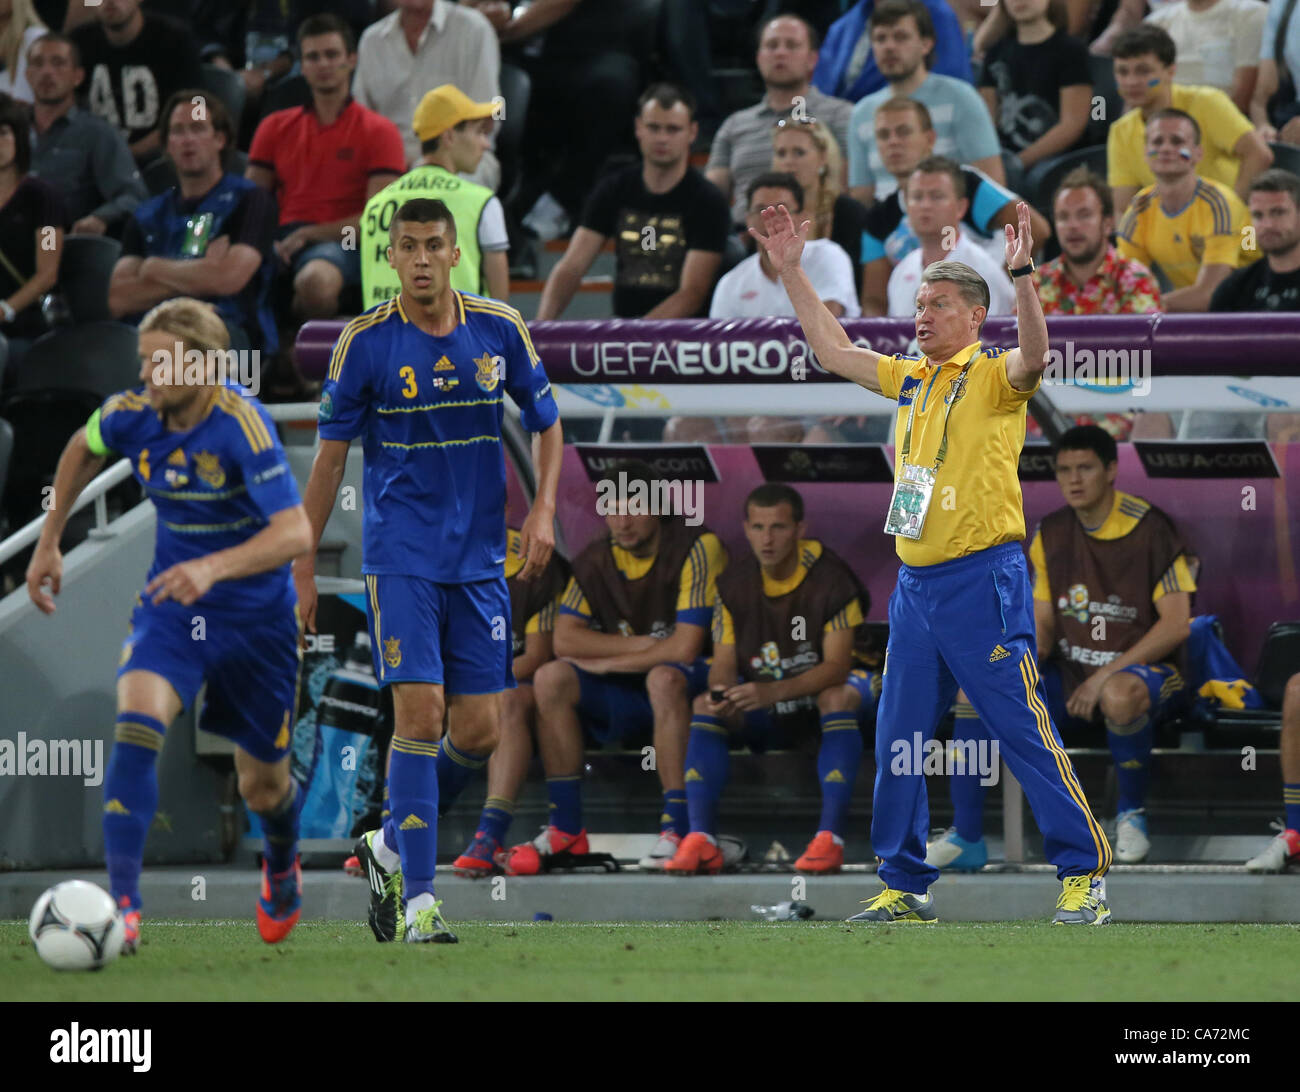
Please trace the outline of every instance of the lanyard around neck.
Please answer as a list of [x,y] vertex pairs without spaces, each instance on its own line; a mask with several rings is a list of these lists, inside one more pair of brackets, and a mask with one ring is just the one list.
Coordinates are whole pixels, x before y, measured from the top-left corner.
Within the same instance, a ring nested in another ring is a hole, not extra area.
[[[951,396],[948,400],[944,416],[943,430],[936,460],[933,469],[937,472],[946,458],[948,425],[951,412],[963,392],[967,374],[978,353],[974,353],[963,367],[954,383]],[[906,463],[910,453],[913,421],[917,398],[914,394],[909,410],[901,456],[902,462]]]

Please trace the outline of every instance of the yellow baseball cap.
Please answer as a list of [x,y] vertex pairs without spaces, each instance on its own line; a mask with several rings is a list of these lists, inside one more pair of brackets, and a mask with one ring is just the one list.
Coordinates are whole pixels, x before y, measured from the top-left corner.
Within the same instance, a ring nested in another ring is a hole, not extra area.
[[426,93],[414,111],[413,128],[420,141],[431,140],[464,121],[486,118],[492,116],[496,103],[476,103],[453,84],[444,84]]

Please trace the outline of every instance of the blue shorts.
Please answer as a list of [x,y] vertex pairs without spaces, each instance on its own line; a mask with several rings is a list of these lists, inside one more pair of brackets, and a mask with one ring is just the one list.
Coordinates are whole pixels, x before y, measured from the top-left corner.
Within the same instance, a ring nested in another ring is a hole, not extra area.
[[[779,713],[770,708],[757,710],[744,714],[741,733],[743,741],[750,750],[759,753],[775,749],[788,749],[796,745],[801,737],[820,738],[820,717],[814,699],[810,698],[807,707],[790,713]],[[881,677],[879,673],[855,667],[849,675],[845,683],[859,694],[860,703],[854,715],[860,728],[869,728],[873,724],[881,687]]]
[[133,611],[117,674],[146,670],[168,680],[186,709],[191,706],[203,682],[208,685],[198,723],[203,729],[230,740],[253,757],[267,763],[277,762],[288,753],[296,720],[301,660],[297,603],[286,605],[264,616],[245,612],[225,614],[167,601],[155,606],[141,599]]
[[[633,734],[645,734],[653,729],[653,711],[646,688],[646,674],[594,674],[574,666],[580,685],[579,717],[585,731],[600,743],[615,741]],[[670,663],[666,665],[679,671],[686,677],[688,703],[708,688],[709,662],[699,657],[691,664]]]
[[[1186,698],[1188,687],[1178,670],[1170,664],[1134,665],[1121,669],[1117,674],[1130,674],[1141,680],[1147,688],[1150,702],[1148,716],[1153,724],[1178,713]],[[1067,745],[1086,745],[1085,740],[1096,742],[1096,730],[1093,723],[1073,717],[1067,712],[1063,681],[1058,665],[1050,661],[1041,668],[1040,677],[1044,687],[1048,711],[1059,732],[1072,738],[1065,741]]]
[[367,606],[375,675],[381,686],[408,681],[444,685],[447,694],[495,694],[513,687],[510,596],[504,575],[486,580],[462,584],[439,584],[420,577],[366,574]]
[[[294,276],[311,260],[324,260],[335,266],[341,273],[345,285],[359,285],[361,280],[360,273],[359,248],[346,249],[338,242],[330,240],[306,244],[291,259],[290,267]],[[277,239],[282,239],[299,227],[308,226],[304,223],[294,223],[282,227],[277,234]]]

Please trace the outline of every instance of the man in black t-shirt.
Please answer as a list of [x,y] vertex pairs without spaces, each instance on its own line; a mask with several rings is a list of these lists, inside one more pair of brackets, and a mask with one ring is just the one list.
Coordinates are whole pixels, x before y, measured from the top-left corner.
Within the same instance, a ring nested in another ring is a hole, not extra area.
[[162,150],[159,137],[160,107],[175,91],[193,83],[199,73],[200,59],[197,45],[188,30],[170,20],[140,10],[140,0],[103,0],[96,23],[79,27],[71,34],[79,49],[88,80],[85,90],[91,111],[117,128],[124,136],[138,165],[155,159]]
[[1281,168],[1270,168],[1259,175],[1250,183],[1248,204],[1255,233],[1255,246],[1264,256],[1251,264],[1234,270],[1216,289],[1211,299],[1210,310],[1214,312],[1257,312],[1300,311],[1300,177]]
[[222,155],[235,143],[233,122],[219,99],[208,99],[206,113],[199,116],[191,100],[202,91],[181,89],[165,105],[161,140],[176,168],[179,185],[141,204],[127,223],[123,236],[123,254],[115,266],[109,289],[109,305],[115,316],[139,316],[161,301],[183,294],[213,303],[231,333],[231,349],[255,349],[269,354],[278,348],[277,328],[269,305],[270,284],[276,266],[272,247],[278,221],[274,197],[263,188],[222,168]]
[[616,262],[613,308],[616,317],[679,318],[704,315],[731,225],[727,199],[699,171],[689,166],[689,150],[698,130],[690,94],[670,84],[655,84],[642,95],[635,130],[643,161],[600,180],[590,197],[565,254],[547,280],[536,318],[555,319],[563,313],[608,238],[614,239]]

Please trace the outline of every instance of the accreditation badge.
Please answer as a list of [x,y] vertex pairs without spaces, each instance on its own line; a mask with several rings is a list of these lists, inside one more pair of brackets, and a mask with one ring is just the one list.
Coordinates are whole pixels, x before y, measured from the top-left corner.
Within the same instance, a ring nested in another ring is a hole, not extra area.
[[904,462],[901,467],[891,501],[884,530],[886,534],[896,535],[915,540],[920,538],[930,503],[936,478],[936,471],[932,468],[915,465]]

